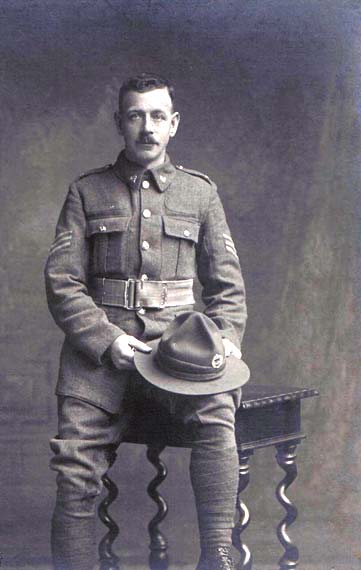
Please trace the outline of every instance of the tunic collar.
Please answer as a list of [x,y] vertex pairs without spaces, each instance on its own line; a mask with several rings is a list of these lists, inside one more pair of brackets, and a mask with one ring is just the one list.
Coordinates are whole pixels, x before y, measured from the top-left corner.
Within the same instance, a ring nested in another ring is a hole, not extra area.
[[168,187],[174,178],[176,173],[176,169],[171,162],[169,156],[167,155],[163,164],[155,168],[147,169],[140,165],[127,159],[124,149],[119,155],[113,167],[116,175],[134,189],[139,189],[141,182],[144,178],[149,180],[153,179],[155,186],[160,192],[164,192]]

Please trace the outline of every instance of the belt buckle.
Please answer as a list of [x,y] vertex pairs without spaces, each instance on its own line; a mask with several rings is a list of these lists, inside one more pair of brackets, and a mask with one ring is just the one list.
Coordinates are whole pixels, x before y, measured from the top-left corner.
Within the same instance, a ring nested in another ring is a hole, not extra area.
[[127,310],[136,310],[142,307],[137,302],[138,294],[137,296],[139,285],[139,280],[135,279],[127,279],[124,294],[124,305]]

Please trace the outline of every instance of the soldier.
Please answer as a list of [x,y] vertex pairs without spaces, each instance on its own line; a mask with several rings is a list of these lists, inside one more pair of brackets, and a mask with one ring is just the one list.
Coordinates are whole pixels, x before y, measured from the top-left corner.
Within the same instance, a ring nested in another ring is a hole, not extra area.
[[[61,212],[45,269],[48,304],[53,317],[65,334],[60,360],[60,369],[56,392],[58,396],[58,435],[49,442],[54,453],[51,466],[57,473],[57,499],[52,521],[52,552],[55,570],[90,570],[95,564],[95,501],[101,490],[101,479],[109,467],[109,450],[120,444],[126,421],[124,398],[131,386],[149,397],[146,381],[140,382],[134,363],[135,350],[147,354],[151,349],[147,343],[159,338],[175,318],[193,309],[193,280],[197,275],[202,286],[205,316],[211,320],[219,332],[226,357],[241,358],[240,345],[245,328],[246,314],[244,285],[238,259],[215,184],[205,175],[173,164],[166,152],[168,142],[177,132],[180,116],[173,108],[174,90],[167,80],[148,74],[142,74],[125,82],[120,89],[119,108],[114,118],[126,146],[113,164],[84,174],[72,183]],[[235,567],[230,550],[238,477],[238,462],[234,433],[234,417],[241,398],[240,386],[217,394],[192,396],[172,393],[153,387],[150,393],[187,424],[192,424],[194,434],[190,470],[198,515],[201,549],[197,570],[231,570]]]

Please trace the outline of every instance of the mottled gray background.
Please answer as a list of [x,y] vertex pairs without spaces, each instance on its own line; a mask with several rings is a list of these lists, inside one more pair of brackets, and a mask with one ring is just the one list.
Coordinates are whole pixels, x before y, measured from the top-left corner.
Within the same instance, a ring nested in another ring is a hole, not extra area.
[[[358,570],[361,564],[360,476],[361,472],[359,333],[356,316],[359,307],[359,219],[360,89],[360,57],[361,7],[359,1],[325,0],[102,0],[2,0],[0,4],[1,94],[1,203],[0,353],[1,357],[0,476],[0,549],[5,557],[4,566],[41,565],[49,562],[48,531],[55,487],[53,474],[48,473],[48,438],[56,432],[54,388],[61,337],[46,308],[42,272],[54,225],[69,182],[85,170],[113,161],[121,145],[111,119],[120,83],[127,75],[144,70],[159,72],[175,82],[182,123],[170,150],[176,162],[206,172],[218,183],[246,277],[250,318],[243,351],[252,370],[252,382],[320,388],[321,399],[304,402],[304,425],[309,437],[299,450],[300,477],[290,493],[301,513],[291,532],[301,550],[302,560],[313,568]],[[116,546],[126,561],[140,564],[147,554],[146,524],[154,509],[144,492],[153,469],[145,463],[143,449],[124,444],[113,472],[121,490],[115,513],[120,523],[121,536]],[[282,476],[270,450],[258,452],[252,461],[252,483],[245,497],[254,517],[245,537],[254,552],[257,568],[282,554],[272,529],[283,515],[273,496],[273,487]],[[167,450],[164,454],[171,471],[163,490],[172,508],[163,529],[169,534],[174,561],[190,563],[197,557],[196,523],[188,476],[188,451]]]

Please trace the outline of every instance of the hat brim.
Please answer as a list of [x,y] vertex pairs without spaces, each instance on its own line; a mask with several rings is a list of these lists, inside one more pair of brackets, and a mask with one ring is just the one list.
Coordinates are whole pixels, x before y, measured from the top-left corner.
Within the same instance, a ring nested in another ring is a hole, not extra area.
[[248,366],[242,361],[231,355],[226,358],[226,367],[225,371],[221,377],[217,379],[209,381],[193,381],[176,378],[161,370],[158,365],[155,358],[160,339],[146,343],[152,348],[152,352],[146,353],[139,351],[135,351],[134,362],[139,373],[148,381],[155,386],[170,392],[187,395],[200,395],[215,394],[230,391],[242,386],[249,380],[250,374]]

